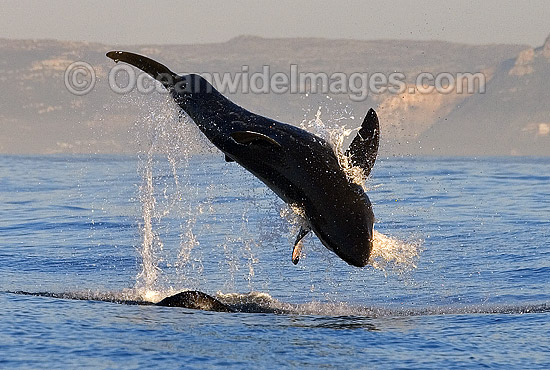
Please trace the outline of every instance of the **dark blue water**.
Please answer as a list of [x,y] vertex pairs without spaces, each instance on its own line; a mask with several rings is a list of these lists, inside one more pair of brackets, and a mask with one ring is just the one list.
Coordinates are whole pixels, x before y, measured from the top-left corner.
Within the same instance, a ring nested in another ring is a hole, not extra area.
[[[258,181],[234,163],[225,163],[221,156],[193,156],[172,166],[165,158],[155,158],[151,167],[133,157],[30,157],[2,156],[0,164],[0,368],[52,369],[57,368],[280,368],[427,368],[448,369],[497,368],[550,369],[550,158],[445,158],[380,158],[367,185],[377,219],[376,229],[390,238],[423,249],[416,257],[409,256],[402,267],[391,263],[384,269],[349,267],[310,235],[304,244],[305,255],[296,267],[291,262],[292,226],[279,214],[285,206]],[[100,300],[134,298],[148,291],[151,299],[185,289],[199,289],[228,302],[250,299],[267,307],[283,308],[285,313],[217,313],[165,307],[124,305]],[[143,266],[145,215],[151,216],[151,263],[156,266],[154,280],[139,276]],[[16,294],[12,291],[63,293],[78,300]],[[151,169],[152,193],[145,188],[147,167]],[[154,207],[145,206],[154,199]]]

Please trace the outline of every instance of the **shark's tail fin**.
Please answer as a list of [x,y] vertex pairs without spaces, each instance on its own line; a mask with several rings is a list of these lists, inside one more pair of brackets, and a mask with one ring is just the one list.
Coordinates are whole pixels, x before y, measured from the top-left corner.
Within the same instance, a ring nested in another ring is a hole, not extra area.
[[116,62],[122,61],[138,68],[147,73],[160,82],[169,90],[174,87],[178,77],[177,75],[162,64],[145,56],[129,52],[121,51],[111,51],[106,54],[106,56],[112,59]]

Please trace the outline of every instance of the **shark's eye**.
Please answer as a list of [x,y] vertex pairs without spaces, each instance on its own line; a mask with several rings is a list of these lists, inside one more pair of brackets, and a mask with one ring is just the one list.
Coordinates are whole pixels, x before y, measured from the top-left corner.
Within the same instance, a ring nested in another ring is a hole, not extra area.
[[191,92],[189,88],[188,89],[189,85],[186,81],[179,81],[174,85],[174,89],[176,93],[187,93]]

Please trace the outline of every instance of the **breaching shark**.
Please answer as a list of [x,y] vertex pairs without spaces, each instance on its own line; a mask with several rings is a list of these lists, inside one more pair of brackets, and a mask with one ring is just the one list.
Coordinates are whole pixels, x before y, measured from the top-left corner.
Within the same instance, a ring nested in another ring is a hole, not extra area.
[[[348,264],[359,267],[366,266],[372,249],[374,216],[371,203],[363,188],[349,178],[340,164],[333,148],[327,141],[302,129],[251,112],[237,105],[221,94],[204,78],[196,74],[178,75],[160,63],[144,56],[124,51],[110,51],[107,56],[117,62],[121,61],[139,68],[161,83],[169,92],[177,104],[194,122],[204,134],[225,156],[226,161],[238,163],[263,182],[285,202],[300,209],[307,225],[301,227],[295,240],[292,258],[294,264],[298,263],[303,238],[312,230],[324,246],[335,253]],[[370,108],[358,133],[346,152],[352,165],[362,168],[366,179],[374,165],[379,145],[379,121],[374,110]]]

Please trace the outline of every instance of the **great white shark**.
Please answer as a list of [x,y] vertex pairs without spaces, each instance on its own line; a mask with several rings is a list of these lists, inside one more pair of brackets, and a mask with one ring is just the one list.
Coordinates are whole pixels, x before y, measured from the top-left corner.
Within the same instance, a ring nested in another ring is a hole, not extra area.
[[[238,163],[262,181],[285,202],[300,209],[307,224],[301,228],[295,240],[292,256],[293,264],[298,262],[303,238],[312,230],[323,244],[350,265],[362,267],[367,264],[373,245],[373,232],[374,216],[371,202],[362,187],[350,179],[341,165],[333,148],[327,141],[300,128],[255,114],[235,104],[214,88],[206,79],[196,74],[177,75],[159,62],[138,54],[122,51],[110,51],[106,56],[117,62],[121,61],[137,67],[159,81],[169,92],[177,104],[194,122],[209,140],[224,154],[227,161]],[[374,110],[370,108],[358,133],[346,152],[352,164],[363,169],[365,177],[369,175],[375,161],[379,144],[379,121]]]

